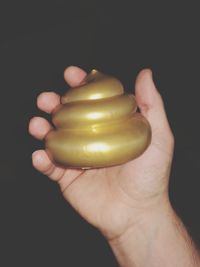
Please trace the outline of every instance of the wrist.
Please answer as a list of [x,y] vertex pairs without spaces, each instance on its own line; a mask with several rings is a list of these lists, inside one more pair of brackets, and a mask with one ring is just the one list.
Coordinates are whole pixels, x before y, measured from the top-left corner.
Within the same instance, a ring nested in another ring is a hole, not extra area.
[[115,244],[119,244],[124,242],[128,239],[129,239],[130,234],[133,234],[141,232],[144,234],[147,232],[148,235],[151,232],[159,225],[159,220],[164,217],[163,216],[172,218],[174,214],[175,214],[173,209],[169,200],[168,194],[166,193],[156,199],[149,200],[148,199],[147,204],[141,204],[139,205],[141,206],[136,209],[137,211],[134,210],[134,212],[133,216],[130,216],[129,221],[131,222],[127,228],[120,234],[112,237],[106,236],[104,237],[107,239],[108,243],[112,245]]
[[[185,229],[182,223],[175,213],[167,197],[163,202],[153,208],[149,209],[145,213],[141,215],[137,222],[129,228],[120,236],[108,241],[121,266],[128,267],[133,267],[137,266],[141,267],[160,266],[166,267],[171,266],[175,266],[179,262],[181,266],[199,266],[197,262],[199,258],[190,238]],[[183,254],[186,255],[184,260]]]
[[134,254],[140,255],[138,257],[143,257],[144,249],[145,246],[149,246],[154,239],[156,234],[157,230],[162,223],[163,220],[171,220],[173,215],[173,210],[167,197],[164,199],[153,207],[145,209],[140,213],[136,221],[120,235],[114,238],[108,240],[108,242],[113,251],[117,253],[121,253],[121,256],[127,257],[127,253],[128,254],[132,255],[133,251],[138,252]]

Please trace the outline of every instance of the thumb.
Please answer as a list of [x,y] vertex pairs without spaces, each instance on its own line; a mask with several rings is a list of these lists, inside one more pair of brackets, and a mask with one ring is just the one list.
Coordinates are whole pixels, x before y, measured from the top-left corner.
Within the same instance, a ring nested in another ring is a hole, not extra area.
[[135,90],[135,95],[138,106],[142,114],[149,122],[151,126],[152,132],[152,141],[155,143],[161,142],[162,139],[165,143],[167,141],[166,145],[174,142],[172,133],[170,128],[165,110],[164,104],[161,96],[156,88],[152,78],[152,72],[148,69],[143,69],[138,75],[136,79]]

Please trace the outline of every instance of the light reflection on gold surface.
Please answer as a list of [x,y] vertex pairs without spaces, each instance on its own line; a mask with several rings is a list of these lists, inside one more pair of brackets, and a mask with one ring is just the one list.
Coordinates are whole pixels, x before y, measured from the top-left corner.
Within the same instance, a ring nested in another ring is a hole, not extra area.
[[137,106],[134,95],[124,95],[124,90],[120,81],[111,76],[103,74],[93,69],[86,77],[81,85],[71,89],[67,93],[62,96],[61,101],[62,105],[54,113],[52,118],[54,126],[58,129],[50,131],[45,140],[47,151],[52,160],[56,163],[66,167],[87,169],[92,168],[106,167],[121,164],[134,159],[142,154],[146,149],[150,143],[151,139],[151,129],[149,123],[140,113],[136,112]]
[[103,143],[99,143],[101,142],[97,143],[94,143],[88,144],[86,149],[90,152],[92,153],[95,152],[93,153],[100,152],[105,152],[109,150],[110,148],[107,144]]
[[88,114],[87,113],[87,118],[90,119],[92,119],[93,120],[102,118],[102,113],[97,112],[93,112]]
[[101,97],[101,94],[100,93],[96,93],[96,94],[91,95],[89,99],[93,100],[98,99],[102,98]]

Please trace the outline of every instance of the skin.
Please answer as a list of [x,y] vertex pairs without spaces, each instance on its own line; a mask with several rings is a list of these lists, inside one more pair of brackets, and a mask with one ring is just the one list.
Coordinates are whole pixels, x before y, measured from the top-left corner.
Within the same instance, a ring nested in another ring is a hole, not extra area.
[[[157,250],[160,245],[154,243],[154,239],[163,242],[168,246],[168,236],[173,239],[177,228],[184,238],[174,239],[175,244],[180,244],[181,249],[183,247],[182,242],[188,242],[189,238],[181,223],[174,213],[169,200],[168,191],[168,185],[174,147],[174,138],[167,119],[162,98],[155,86],[152,77],[152,72],[148,69],[144,69],[138,74],[135,85],[135,95],[138,106],[141,112],[150,123],[152,130],[152,142],[146,151],[138,158],[125,164],[113,167],[87,170],[65,169],[54,165],[50,160],[44,150],[35,151],[32,156],[33,166],[39,171],[58,183],[62,191],[64,197],[73,207],[77,212],[91,224],[98,228],[108,241],[121,266],[146,266],[142,259],[147,259],[149,244]],[[53,92],[44,92],[39,95],[37,99],[37,104],[38,108],[45,112],[50,113],[60,104],[60,96]],[[29,127],[30,134],[36,138],[42,140],[51,129],[51,125],[46,119],[39,117],[35,117],[30,120]],[[64,77],[66,82],[72,87],[79,85],[86,74],[83,70],[77,67],[71,66],[64,71]],[[160,266],[155,264],[150,256],[153,265],[148,258],[149,266]],[[160,229],[161,224],[166,225],[164,234]],[[159,233],[155,239],[152,233]],[[130,251],[130,247],[135,248],[134,252]],[[191,255],[193,255],[193,248],[191,248]],[[151,256],[155,252],[151,249]],[[180,258],[182,255],[182,250],[180,250]],[[175,266],[176,265],[163,265],[162,266]],[[169,235],[164,235],[167,230]],[[163,250],[159,253],[163,256]],[[190,254],[187,261],[190,262]],[[181,264],[180,266],[190,266]]]

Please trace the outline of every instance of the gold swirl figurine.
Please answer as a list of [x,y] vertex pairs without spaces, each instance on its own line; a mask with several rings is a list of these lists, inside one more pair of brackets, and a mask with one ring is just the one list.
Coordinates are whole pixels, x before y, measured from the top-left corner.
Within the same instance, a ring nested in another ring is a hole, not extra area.
[[137,106],[134,95],[130,94],[124,94],[123,86],[119,80],[111,76],[103,74],[94,68],[86,77],[81,85],[77,87],[68,90],[66,94],[61,97],[61,105],[56,108],[53,113],[52,120],[56,128],[48,133],[45,139],[46,143],[46,150],[51,159],[56,163],[65,167],[86,169],[113,166],[127,162],[134,159],[143,153],[150,143],[151,139],[151,129],[148,121],[137,111]]

